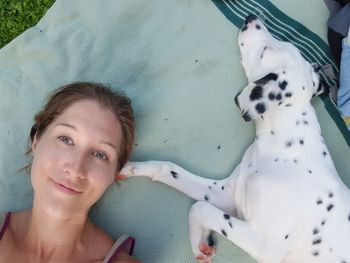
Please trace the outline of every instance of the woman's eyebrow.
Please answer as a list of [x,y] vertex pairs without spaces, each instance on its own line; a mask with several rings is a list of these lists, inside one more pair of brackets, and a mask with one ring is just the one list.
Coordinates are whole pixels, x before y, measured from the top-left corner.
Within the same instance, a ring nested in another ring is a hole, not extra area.
[[76,130],[78,129],[74,126],[70,124],[64,123],[59,123],[55,125],[58,126],[62,126],[71,128],[75,130]]

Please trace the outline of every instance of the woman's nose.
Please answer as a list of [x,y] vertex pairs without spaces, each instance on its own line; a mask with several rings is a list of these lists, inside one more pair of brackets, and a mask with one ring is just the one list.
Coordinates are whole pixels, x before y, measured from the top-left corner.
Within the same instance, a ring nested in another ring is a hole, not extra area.
[[67,157],[69,158],[65,164],[64,168],[65,174],[66,172],[69,176],[73,176],[82,179],[86,178],[87,171],[86,166],[86,157],[84,154],[80,153],[72,153],[71,156]]

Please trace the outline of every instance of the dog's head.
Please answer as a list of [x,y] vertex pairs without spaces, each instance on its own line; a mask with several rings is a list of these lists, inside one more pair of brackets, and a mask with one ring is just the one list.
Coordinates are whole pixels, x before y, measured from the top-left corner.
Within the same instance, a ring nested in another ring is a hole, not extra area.
[[263,77],[255,81],[250,83],[240,92],[235,96],[235,103],[239,108],[245,121],[255,120],[259,118],[264,119],[265,116],[271,116],[275,113],[287,108],[300,107],[310,102],[311,97],[320,94],[325,90],[319,74],[315,68],[305,61],[309,66],[309,70],[306,77],[295,76],[293,72],[290,74],[284,69],[277,70],[269,73]]
[[275,39],[268,31],[264,24],[254,15],[250,15],[246,19],[244,24],[239,34],[238,40],[241,54],[241,62],[250,83],[236,96],[235,101],[243,114],[243,118],[247,121],[254,119],[260,118],[284,108],[308,103],[313,95],[318,95],[324,91],[324,87],[319,74],[320,68],[316,65],[312,65],[303,58],[300,53],[292,44]]

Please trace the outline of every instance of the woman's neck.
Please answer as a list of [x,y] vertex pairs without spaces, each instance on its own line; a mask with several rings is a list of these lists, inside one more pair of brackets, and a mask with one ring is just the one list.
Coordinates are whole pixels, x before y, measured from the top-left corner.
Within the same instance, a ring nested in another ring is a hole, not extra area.
[[21,222],[19,234],[19,241],[21,245],[29,253],[38,257],[38,261],[48,261],[54,259],[65,259],[74,257],[76,255],[80,254],[79,251],[83,253],[86,247],[89,233],[90,225],[87,219],[87,215],[76,216],[69,218],[58,218],[47,213],[43,210],[34,206],[32,210],[23,212],[20,220]]

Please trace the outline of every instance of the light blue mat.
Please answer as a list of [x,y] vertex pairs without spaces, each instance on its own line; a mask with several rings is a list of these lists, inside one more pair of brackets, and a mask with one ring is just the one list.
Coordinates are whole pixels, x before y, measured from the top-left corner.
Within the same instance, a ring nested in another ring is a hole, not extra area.
[[[137,134],[132,160],[170,160],[203,177],[225,178],[240,161],[245,149],[254,139],[254,125],[243,121],[238,110],[234,105],[234,95],[247,84],[240,64],[237,40],[238,30],[220,5],[241,4],[245,1],[171,0],[158,1],[154,0],[125,1],[107,0],[57,0],[40,22],[0,50],[0,210],[17,210],[31,207],[32,192],[28,175],[15,172],[26,164],[24,154],[33,116],[39,109],[46,95],[54,88],[73,81],[88,81],[101,82],[123,90],[131,97],[136,114]],[[158,183],[154,183],[142,178],[134,178],[112,187],[92,211],[93,220],[116,238],[124,232],[137,238],[135,254],[142,262],[176,263],[195,262],[191,253],[188,235],[188,211],[193,201],[175,190]],[[325,41],[328,12],[322,1],[315,0],[305,1],[301,0],[289,1],[276,0],[271,2],[286,14],[304,25]],[[350,185],[349,149],[343,136],[319,97],[312,100],[320,120],[323,133],[338,170],[346,183]],[[214,235],[219,250],[214,262],[255,262],[246,253],[219,235]]]

